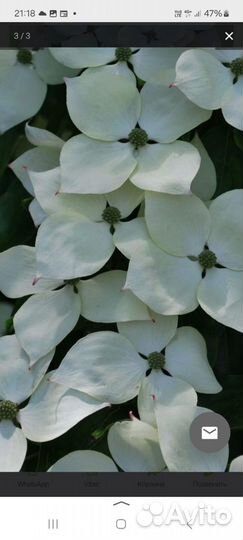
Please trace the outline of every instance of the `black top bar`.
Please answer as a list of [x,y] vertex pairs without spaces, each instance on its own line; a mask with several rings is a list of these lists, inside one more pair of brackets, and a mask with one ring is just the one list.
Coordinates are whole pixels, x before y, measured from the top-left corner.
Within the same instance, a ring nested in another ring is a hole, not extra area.
[[0,48],[12,47],[16,48],[23,47],[74,47],[114,47],[122,46],[137,47],[207,47],[230,48],[243,48],[243,23],[145,23],[40,23],[28,22],[30,23],[0,23]]

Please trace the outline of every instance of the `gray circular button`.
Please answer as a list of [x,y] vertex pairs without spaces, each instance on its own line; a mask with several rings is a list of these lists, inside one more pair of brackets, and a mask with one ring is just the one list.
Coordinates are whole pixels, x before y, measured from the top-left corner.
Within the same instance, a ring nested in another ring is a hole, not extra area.
[[207,412],[201,414],[195,418],[190,427],[190,434],[191,440],[194,446],[200,450],[206,452],[211,453],[216,452],[224,448],[227,444],[229,440],[230,436],[230,427],[228,423],[223,416],[213,412]]

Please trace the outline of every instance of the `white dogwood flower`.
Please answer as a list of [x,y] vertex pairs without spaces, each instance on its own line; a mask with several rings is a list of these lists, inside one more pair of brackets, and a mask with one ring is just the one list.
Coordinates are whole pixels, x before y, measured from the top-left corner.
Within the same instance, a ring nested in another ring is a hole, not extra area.
[[126,65],[121,64],[95,68],[90,68],[74,79],[66,79],[67,89],[67,106],[71,118],[82,134],[71,138],[63,147],[60,158],[61,170],[61,191],[72,193],[105,193],[118,189],[129,177],[133,184],[143,189],[172,193],[188,193],[193,179],[197,173],[200,165],[200,155],[194,146],[183,141],[175,141],[180,136],[208,119],[211,113],[194,106],[180,91],[174,88],[146,83],[139,93],[136,84],[136,78]]
[[175,86],[183,92],[194,104],[207,110],[221,109],[225,119],[229,124],[240,130],[243,130],[243,55],[242,50],[215,51],[212,53],[202,50],[193,49],[182,53],[176,64],[176,71]]
[[[136,396],[145,377],[151,378],[155,375],[162,385],[171,384],[175,389],[183,381],[187,381],[197,392],[214,393],[218,392],[222,389],[215,377],[207,359],[207,354],[205,341],[198,331],[193,328],[187,327],[177,329],[177,316],[165,317],[151,312],[152,320],[148,321],[138,321],[118,324],[120,334],[112,332],[96,332],[81,339],[72,347],[63,360],[56,372],[53,380],[66,386],[83,391],[100,400],[112,403],[122,403]],[[168,371],[173,377],[167,376]]]
[[[96,196],[65,194],[60,192],[60,169],[57,167],[50,170],[40,172],[28,171],[28,176],[36,202],[42,210],[46,220],[46,229],[49,229],[48,237],[49,246],[43,253],[42,248],[46,238],[40,241],[40,261],[44,256],[53,261],[56,257],[56,267],[52,266],[53,279],[46,279],[47,269],[42,276],[34,248],[22,245],[0,254],[0,289],[9,299],[36,293],[41,293],[25,302],[15,317],[15,330],[21,343],[32,359],[36,358],[45,346],[48,350],[59,343],[74,327],[80,315],[80,295],[83,316],[97,322],[113,322],[124,320],[149,318],[146,307],[133,294],[122,290],[125,283],[125,272],[113,271],[81,283],[80,278],[89,266],[91,275],[94,267],[86,257],[101,256],[101,267],[103,263],[103,239],[104,236],[112,254],[114,248],[110,229],[112,216],[109,215],[118,206],[123,216],[129,215],[143,198],[143,192],[128,182],[118,189],[105,197],[101,195]],[[71,255],[67,256],[67,240],[63,229],[68,228],[73,215],[84,226],[79,237],[80,245],[77,251],[73,250],[72,230],[69,245]],[[79,264],[77,272],[70,282],[63,265],[63,261],[75,269]],[[31,128],[31,139],[40,142],[45,134]],[[100,235],[92,241],[86,236],[89,229],[93,232],[97,225]],[[107,218],[109,222],[93,223],[101,218],[104,211],[109,214]],[[56,224],[56,220],[61,228],[58,233],[58,226],[51,234],[52,223]],[[49,333],[48,328],[55,324],[55,332]],[[109,303],[106,300],[108,292],[112,299]],[[66,286],[58,291],[52,290],[66,284]],[[31,339],[33,334],[39,337],[35,340]],[[58,235],[58,243],[55,239],[55,230]],[[123,223],[117,223],[116,226],[123,227]],[[108,200],[110,208],[105,209]],[[43,224],[38,236],[42,234]],[[51,241],[55,242],[52,250]],[[60,256],[62,259],[60,268]],[[99,259],[96,264],[100,265]]]
[[156,373],[153,374],[154,382],[147,377],[142,384],[138,398],[138,406],[139,420],[131,414],[130,419],[113,424],[108,433],[108,444],[111,455],[120,468],[127,472],[160,472],[164,470],[171,472],[201,472],[224,471],[227,465],[228,457],[228,444],[220,451],[212,453],[206,453],[199,450],[193,445],[190,436],[190,424],[198,415],[211,411],[197,406],[194,390],[186,383],[178,379],[176,387],[173,383],[173,377],[166,381],[157,377]]
[[0,133],[3,133],[12,127],[35,115],[41,107],[46,96],[47,88],[47,84],[59,84],[63,82],[65,76],[71,77],[77,74],[77,70],[73,70],[57,62],[47,50],[32,51],[29,49],[21,49],[17,50],[12,49],[0,51]]
[[[15,335],[1,337],[0,342],[0,472],[14,472],[20,470],[25,459],[27,448],[27,439],[37,442],[42,442],[55,439],[67,431],[81,420],[107,406],[107,403],[102,403],[80,392],[74,391],[57,384],[51,382],[49,378],[54,372],[50,372],[45,375],[54,354],[54,350],[31,366],[28,357],[19,344]],[[30,400],[26,406],[26,399]]]
[[141,217],[131,224],[126,223],[126,231],[115,231],[114,240],[118,248],[127,256],[131,258],[125,287],[129,289],[152,309],[159,313],[170,315],[187,313],[194,310],[199,304],[212,317],[223,324],[242,332],[243,328],[243,313],[242,309],[243,291],[243,246],[242,242],[243,226],[242,206],[243,202],[243,190],[234,190],[218,196],[208,208],[196,196],[174,196],[163,194],[146,193],[145,215],[148,231]]
[[25,458],[27,448],[27,444],[22,416],[22,411],[21,406],[30,396],[35,390],[45,373],[53,357],[54,351],[52,351],[47,355],[39,360],[34,366],[30,366],[29,359],[25,352],[19,344],[15,336],[4,336],[0,338],[0,471],[18,471],[21,467]]
[[[28,353],[31,363],[34,363],[62,341],[74,328],[81,314],[86,318],[95,322],[112,322],[134,320],[145,320],[151,318],[145,305],[129,291],[123,291],[126,279],[126,272],[117,270],[112,271],[101,274],[94,278],[83,281],[79,279],[69,281],[54,279],[38,278],[35,252],[35,248],[28,246],[16,246],[0,254],[0,289],[8,298],[20,298],[28,295],[32,295],[20,308],[15,315],[13,321],[16,335],[24,350]],[[106,302],[109,295],[110,301]]]
[[[101,269],[110,258],[114,251],[113,233],[118,227],[122,229],[124,224],[121,220],[129,215],[139,204],[143,197],[143,192],[128,182],[119,189],[105,196],[69,195],[68,203],[45,219],[38,231],[36,241],[36,253],[38,274],[43,277],[62,279],[68,280],[91,275]],[[50,185],[46,173],[31,175],[32,184],[37,177],[40,179],[38,194],[36,185],[37,199],[45,210],[52,201],[51,197],[49,203],[43,200],[47,198]],[[59,175],[59,168],[51,172],[52,180],[54,175]],[[44,185],[41,181],[46,177],[47,181]],[[58,195],[55,200],[58,204]],[[65,201],[65,195],[61,193],[60,196],[64,196]]]

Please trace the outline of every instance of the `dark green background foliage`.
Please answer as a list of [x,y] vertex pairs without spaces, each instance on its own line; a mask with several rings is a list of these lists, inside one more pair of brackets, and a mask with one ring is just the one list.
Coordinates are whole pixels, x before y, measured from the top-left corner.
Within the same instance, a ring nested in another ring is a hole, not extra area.
[[[179,317],[179,325],[192,325],[202,333],[207,343],[209,360],[223,388],[221,393],[213,395],[199,394],[199,405],[210,408],[224,416],[230,424],[232,431],[230,450],[230,460],[243,452],[243,335],[218,323],[199,308],[186,316]],[[10,130],[0,138],[0,251],[5,250],[15,245],[24,244],[34,245],[36,232],[28,211],[31,198],[8,167],[8,163],[31,147],[24,136],[24,123]],[[62,436],[51,442],[40,444],[30,443],[26,461],[22,470],[35,471],[44,471],[58,459],[71,451],[79,449],[94,449],[108,453],[106,437],[109,426],[116,420],[127,419],[130,409],[136,414],[136,399],[131,402],[104,409],[81,422]],[[198,133],[217,169],[217,190],[215,196],[232,189],[243,188],[243,134],[226,124],[220,112],[215,111],[210,120],[198,128]],[[63,85],[49,88],[47,98],[41,110],[31,123],[35,126],[45,128],[61,136],[68,138],[77,133],[67,114],[65,100],[65,89]],[[116,330],[116,325],[94,324],[80,317],[75,329],[57,348],[51,368],[57,367],[68,349],[80,338],[92,332],[100,330]],[[104,269],[127,269],[127,260],[116,250]],[[26,299],[15,301],[13,314]],[[6,325],[6,331],[11,334],[13,327],[10,319]],[[191,132],[183,136],[183,140],[191,140],[195,133]]]

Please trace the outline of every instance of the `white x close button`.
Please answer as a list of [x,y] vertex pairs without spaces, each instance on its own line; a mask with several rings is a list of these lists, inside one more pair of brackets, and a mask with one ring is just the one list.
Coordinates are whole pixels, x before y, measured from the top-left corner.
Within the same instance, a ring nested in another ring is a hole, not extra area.
[[234,36],[234,32],[233,31],[231,32],[226,32],[225,30],[225,41],[232,40],[230,41],[234,41],[234,37],[232,36]]

